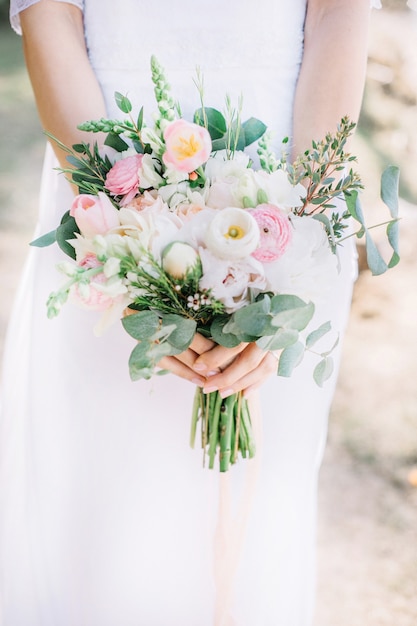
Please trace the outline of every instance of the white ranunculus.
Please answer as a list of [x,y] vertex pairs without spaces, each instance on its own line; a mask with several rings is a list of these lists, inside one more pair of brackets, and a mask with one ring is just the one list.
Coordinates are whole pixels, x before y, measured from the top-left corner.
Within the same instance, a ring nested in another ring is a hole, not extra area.
[[284,171],[279,169],[274,172],[270,173],[262,171],[258,171],[254,173],[258,188],[264,190],[268,198],[268,202],[274,204],[280,208],[289,210],[293,208],[302,206],[303,203],[301,198],[306,196],[306,189],[300,184],[293,186],[288,179],[288,174]]
[[294,228],[292,240],[284,255],[279,259],[271,263],[265,264],[265,273],[267,280],[267,288],[275,293],[286,293],[296,295],[304,299],[316,301],[330,290],[335,283],[338,275],[338,263],[337,256],[332,253],[325,230],[320,222],[310,217],[292,216],[291,220]]
[[250,160],[249,155],[241,151],[237,151],[233,154],[233,158],[229,159],[226,150],[222,150],[216,152],[213,156],[209,158],[205,166],[205,175],[211,182],[219,179],[224,180],[230,177],[236,178],[241,176],[242,172],[248,168]]
[[199,256],[195,249],[188,244],[180,241],[174,241],[164,248],[162,255],[162,266],[165,271],[175,279],[184,278],[188,271],[193,269],[197,264],[199,260]]
[[204,240],[206,247],[215,255],[220,258],[231,259],[237,259],[249,256],[256,248],[259,242],[260,236],[258,224],[251,214],[243,209],[228,207],[224,209],[216,212],[208,227]]
[[200,289],[211,289],[213,297],[221,301],[225,306],[227,313],[232,313],[246,304],[250,302],[250,290],[261,291],[265,288],[265,279],[262,264],[250,256],[245,259],[236,259],[230,260],[220,259],[216,257],[208,250],[201,248],[199,250],[200,258],[202,263],[203,275],[200,281]]

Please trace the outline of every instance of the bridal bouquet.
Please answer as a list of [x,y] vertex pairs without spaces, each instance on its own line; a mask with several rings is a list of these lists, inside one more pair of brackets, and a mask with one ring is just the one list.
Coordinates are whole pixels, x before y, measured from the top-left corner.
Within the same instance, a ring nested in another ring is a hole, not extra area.
[[[277,374],[289,377],[307,350],[314,350],[319,359],[312,376],[320,386],[332,372],[331,348],[321,353],[317,343],[330,329],[330,322],[311,329],[315,303],[333,285],[338,273],[338,248],[352,219],[359,224],[356,236],[366,238],[369,265],[374,273],[381,273],[398,262],[397,243],[396,168],[389,168],[382,177],[382,197],[392,213],[386,231],[394,252],[387,266],[370,238],[359,204],[358,191],[362,186],[359,176],[350,167],[355,158],[345,152],[345,142],[355,126],[346,118],[342,119],[335,135],[313,143],[311,149],[291,163],[285,154],[278,158],[272,151],[266,126],[254,117],[242,122],[240,106],[236,110],[226,97],[225,114],[205,105],[201,78],[197,83],[202,103],[192,121],[184,119],[172,97],[161,66],[154,57],[151,64],[157,109],[151,126],[145,125],[143,109],[133,118],[131,101],[118,92],[115,100],[125,119],[91,121],[79,126],[84,131],[106,133],[105,145],[113,149],[114,158],[83,142],[67,149],[70,167],[64,170],[80,190],[57,229],[32,243],[41,247],[56,241],[70,259],[58,265],[68,281],[48,299],[48,316],[54,317],[69,297],[85,307],[103,312],[95,332],[101,333],[107,325],[121,318],[124,328],[137,342],[128,362],[133,381],[162,372],[156,367],[164,356],[179,354],[189,347],[197,331],[222,346],[233,347],[243,342],[255,342],[264,350],[279,351]],[[252,457],[255,449],[248,406],[241,392],[223,400],[217,391],[205,395],[198,387],[193,408],[191,441],[194,445],[197,424],[200,420],[202,446],[212,469],[218,452],[221,471],[226,471],[239,455]],[[246,148],[256,141],[260,169],[255,169]]]

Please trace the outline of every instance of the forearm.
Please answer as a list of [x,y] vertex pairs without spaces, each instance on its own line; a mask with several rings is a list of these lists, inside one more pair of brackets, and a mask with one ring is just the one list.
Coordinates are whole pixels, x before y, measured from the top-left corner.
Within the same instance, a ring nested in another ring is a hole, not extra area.
[[334,133],[341,118],[347,114],[355,123],[359,116],[365,79],[367,57],[369,17],[370,11],[369,0],[308,0],[305,30],[304,53],[295,95],[293,129],[293,150],[294,156],[310,147],[313,139],[321,140],[328,131]]
[[[105,115],[105,106],[101,91],[88,59],[84,37],[81,11],[76,7],[67,3],[43,1],[35,4],[20,13],[23,37],[23,45],[28,71],[34,92],[41,123],[45,130],[55,136],[67,146],[82,140],[91,139],[77,129],[77,125],[89,119],[96,119]],[[52,144],[62,165],[69,166],[65,159],[65,153]]]

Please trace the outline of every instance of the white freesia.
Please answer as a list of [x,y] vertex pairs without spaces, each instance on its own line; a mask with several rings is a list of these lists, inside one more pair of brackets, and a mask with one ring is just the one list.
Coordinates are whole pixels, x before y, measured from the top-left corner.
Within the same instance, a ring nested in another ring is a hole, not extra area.
[[281,258],[271,263],[265,264],[265,273],[267,280],[267,289],[277,293],[286,293],[296,295],[304,299],[316,301],[330,290],[336,281],[338,274],[338,262],[337,257],[331,250],[326,233],[321,223],[313,218],[307,217],[292,216],[291,219],[294,229],[291,243]]
[[179,279],[185,277],[188,271],[193,269],[197,264],[199,259],[199,255],[193,247],[186,243],[179,241],[175,241],[165,247],[162,253],[162,266],[165,271],[175,279]]
[[228,207],[215,214],[209,225],[204,239],[206,247],[219,258],[232,259],[237,259],[249,256],[256,248],[259,242],[260,237],[259,228],[257,223],[250,213],[242,209],[232,207]]
[[105,278],[110,278],[119,274],[121,261],[117,258],[111,257],[104,263],[103,270],[103,274],[107,277]]
[[266,284],[262,264],[250,256],[245,259],[239,259],[227,260],[214,257],[212,253],[208,250],[200,248],[199,252],[202,264],[203,274],[199,284],[201,289],[211,289],[213,297],[221,301],[225,306],[227,313],[232,313],[250,302],[250,290],[255,290],[255,293],[264,290]]
[[141,136],[143,143],[148,143],[151,147],[153,152],[157,153],[157,154],[161,153],[164,149],[164,144],[160,136],[156,133],[154,129],[146,126],[142,128],[141,132]]
[[150,154],[144,154],[142,158],[140,167],[138,168],[139,184],[142,189],[154,188],[158,189],[164,182],[164,180],[160,175],[157,170],[157,163]]

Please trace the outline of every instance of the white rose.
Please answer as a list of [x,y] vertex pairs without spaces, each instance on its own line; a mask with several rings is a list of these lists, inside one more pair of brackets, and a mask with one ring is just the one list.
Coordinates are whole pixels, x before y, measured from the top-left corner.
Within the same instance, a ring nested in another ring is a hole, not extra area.
[[259,242],[260,236],[258,225],[252,215],[243,209],[228,207],[215,213],[214,217],[209,224],[204,239],[206,247],[214,254],[220,258],[231,259],[243,258],[249,256],[256,248]]
[[199,255],[190,245],[180,241],[176,241],[169,244],[162,252],[162,266],[165,271],[175,279],[179,279],[184,278],[188,271],[193,269],[197,264],[199,260]]

